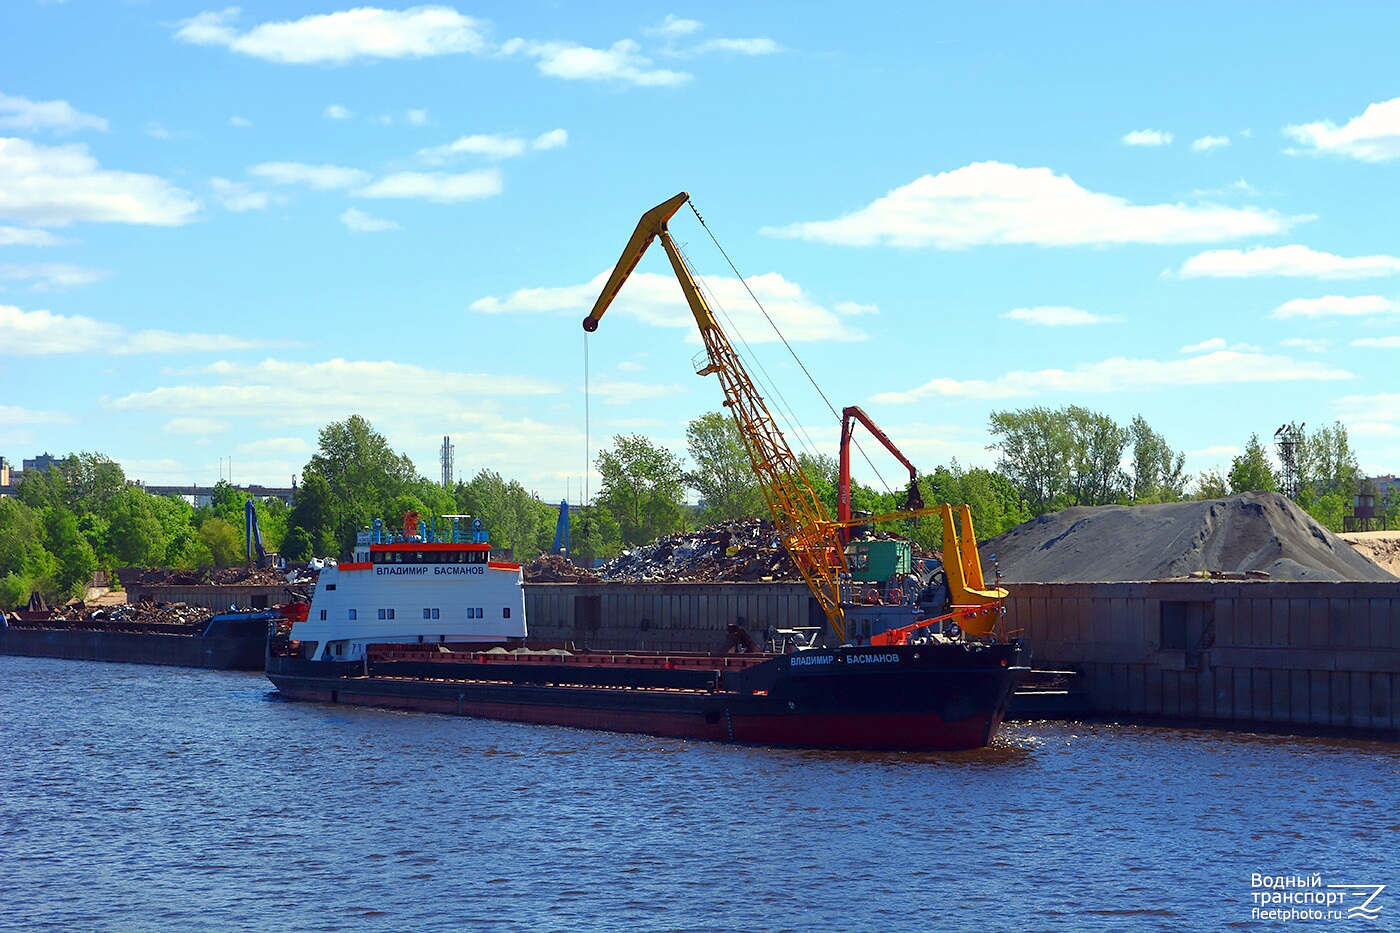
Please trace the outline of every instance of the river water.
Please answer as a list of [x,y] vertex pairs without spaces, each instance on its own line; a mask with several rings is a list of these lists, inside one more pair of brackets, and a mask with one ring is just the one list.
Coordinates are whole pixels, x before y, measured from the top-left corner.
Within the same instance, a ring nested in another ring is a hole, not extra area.
[[[1400,745],[1106,725],[1011,723],[987,751],[938,755],[856,754],[769,749],[289,702],[255,674],[0,656],[0,929],[30,931],[326,931],[743,930],[764,931],[1400,929]],[[1277,876],[1313,880],[1359,905],[1358,893],[1331,885],[1389,885],[1369,905],[1375,920],[1328,917],[1276,922],[1252,915]]]

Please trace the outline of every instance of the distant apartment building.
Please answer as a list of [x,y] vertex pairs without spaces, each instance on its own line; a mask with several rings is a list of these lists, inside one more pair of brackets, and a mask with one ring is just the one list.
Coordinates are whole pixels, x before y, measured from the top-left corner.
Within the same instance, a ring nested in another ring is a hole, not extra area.
[[32,459],[26,459],[22,461],[23,467],[23,471],[47,471],[57,464],[61,458],[56,458],[52,455],[46,452]]
[[1400,493],[1400,479],[1393,475],[1369,477],[1368,482],[1375,488],[1375,495],[1378,500],[1383,502],[1387,500],[1393,495]]

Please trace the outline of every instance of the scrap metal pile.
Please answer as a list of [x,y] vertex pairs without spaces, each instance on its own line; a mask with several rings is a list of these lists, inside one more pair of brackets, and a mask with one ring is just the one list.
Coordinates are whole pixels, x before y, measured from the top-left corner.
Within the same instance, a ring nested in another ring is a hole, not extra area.
[[238,585],[274,586],[289,582],[286,574],[276,569],[258,569],[235,566],[215,570],[203,569],[158,569],[122,568],[117,572],[124,588],[129,588],[133,585],[153,586]]
[[150,601],[112,606],[89,606],[80,600],[50,612],[42,619],[36,618],[40,613],[14,613],[8,619],[8,624],[14,627],[26,627],[183,635],[200,635],[216,611],[207,608],[188,605],[182,602],[172,603]]
[[765,520],[744,520],[712,525],[699,531],[669,535],[649,544],[626,551],[591,574],[574,566],[562,557],[547,554],[525,568],[525,581],[530,582],[582,582],[661,583],[684,582],[801,582],[801,575],[777,538],[771,523]]

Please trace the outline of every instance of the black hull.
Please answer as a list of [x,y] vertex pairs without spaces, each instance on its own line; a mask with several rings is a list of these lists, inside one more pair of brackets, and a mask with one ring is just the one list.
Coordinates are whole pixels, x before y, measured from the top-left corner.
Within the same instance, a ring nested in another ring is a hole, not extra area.
[[312,662],[292,657],[268,656],[266,674],[283,695],[296,699],[754,744],[844,749],[951,750],[989,745],[1005,715],[1012,692],[1028,672],[1030,650],[1015,642],[988,646],[932,645],[824,649],[774,657],[742,669],[725,669],[718,658],[710,669],[559,663],[513,663],[509,660],[443,661]]
[[210,669],[255,671],[264,669],[268,622],[261,620],[238,620],[212,626],[206,635],[192,635],[18,626],[0,627],[0,655],[163,665]]

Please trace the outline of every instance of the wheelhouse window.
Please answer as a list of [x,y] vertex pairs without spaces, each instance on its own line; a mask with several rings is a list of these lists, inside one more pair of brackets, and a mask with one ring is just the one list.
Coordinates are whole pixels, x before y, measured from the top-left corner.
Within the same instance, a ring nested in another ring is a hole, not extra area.
[[349,620],[357,620],[357,609],[352,608],[348,610],[348,616]]

